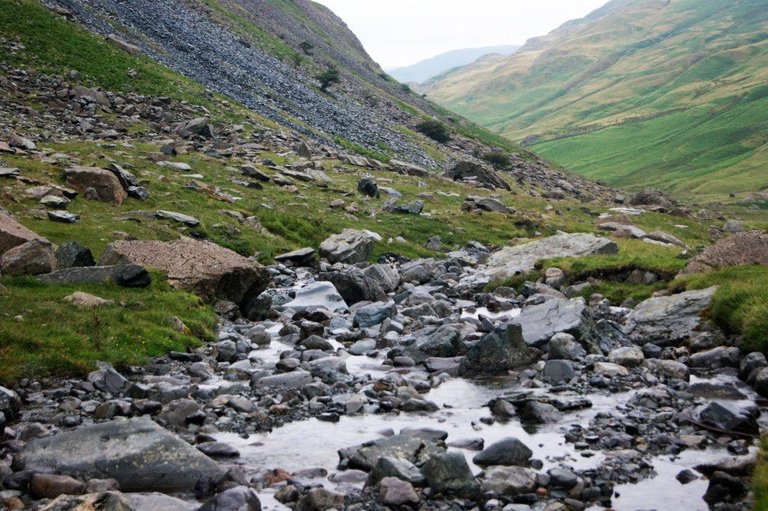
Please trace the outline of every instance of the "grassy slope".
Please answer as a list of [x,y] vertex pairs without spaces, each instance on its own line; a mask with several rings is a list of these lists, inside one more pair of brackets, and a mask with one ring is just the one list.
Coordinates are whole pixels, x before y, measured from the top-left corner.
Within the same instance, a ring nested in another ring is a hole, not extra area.
[[621,11],[594,21],[580,21],[555,32],[500,63],[472,66],[461,72],[449,74],[427,91],[430,97],[514,139],[537,137],[536,151],[576,171],[614,183],[637,188],[651,184],[689,195],[714,196],[727,192],[746,192],[768,185],[768,176],[760,170],[768,161],[764,148],[768,137],[768,90],[764,85],[768,76],[768,38],[764,30],[768,12],[755,0],[675,0],[663,10],[656,1],[629,0]]
[[[92,249],[97,257],[109,242],[129,236],[141,239],[173,239],[190,231],[152,216],[160,208],[189,213],[203,222],[195,233],[246,255],[258,253],[262,262],[270,262],[274,254],[307,245],[316,246],[326,237],[346,227],[366,227],[390,238],[404,236],[404,244],[378,243],[374,257],[389,250],[413,257],[435,255],[421,246],[429,237],[440,234],[449,248],[458,248],[472,238],[491,244],[505,244],[519,236],[531,235],[534,229],[551,234],[557,229],[574,230],[591,229],[591,217],[575,203],[561,203],[558,214],[545,212],[546,202],[523,195],[504,194],[503,200],[524,212],[515,218],[496,214],[456,215],[464,196],[476,191],[435,178],[425,180],[376,172],[380,180],[396,179],[395,185],[410,201],[426,190],[450,192],[426,200],[428,216],[408,217],[378,212],[385,199],[367,201],[353,194],[362,171],[331,161],[325,164],[332,181],[328,189],[298,183],[298,195],[269,183],[261,192],[233,184],[231,169],[246,161],[239,158],[213,158],[197,152],[178,157],[204,176],[204,184],[243,198],[232,204],[186,187],[190,180],[175,172],[155,165],[145,155],[159,150],[159,143],[137,141],[131,145],[78,141],[38,144],[42,151],[69,155],[56,163],[18,155],[3,155],[3,164],[20,168],[23,175],[40,183],[64,184],[60,171],[73,162],[104,167],[110,160],[123,164],[145,182],[152,195],[148,201],[129,200],[119,207],[77,198],[68,209],[82,216],[78,225],[56,224],[39,215],[39,205],[23,196],[26,185],[16,181],[4,181],[0,190],[1,203],[28,227],[58,243],[76,239]],[[23,376],[79,374],[92,368],[97,358],[120,364],[140,363],[145,357],[193,345],[209,335],[215,316],[192,296],[169,290],[158,275],[150,290],[127,290],[102,286],[77,287],[126,305],[86,313],[60,301],[75,288],[44,286],[25,279],[3,279],[4,290],[0,300],[0,379],[5,384]],[[169,97],[208,109],[215,125],[237,122],[246,125],[246,134],[270,122],[225,98],[206,93],[201,86],[143,57],[131,56],[48,11],[34,0],[2,1],[0,12],[0,37],[22,42],[27,50],[14,55],[0,45],[0,61],[10,65],[36,69],[49,74],[64,74],[76,68],[85,83],[111,90]],[[358,215],[327,208],[340,193],[349,193],[348,202],[358,200],[362,209]],[[460,119],[456,128],[492,143],[505,141]],[[0,99],[33,105],[44,113],[45,106],[33,97],[6,96],[16,93],[0,90]],[[222,211],[226,210],[257,217],[264,230],[241,224]],[[191,327],[195,335],[178,335],[166,320],[175,314]],[[287,158],[265,151],[258,156],[287,164]],[[138,134],[149,131],[149,126],[140,123],[131,129]],[[439,148],[425,139],[421,141],[436,152]],[[131,69],[138,71],[134,79],[128,74]],[[50,321],[52,311],[56,318],[55,327]]]
[[[162,355],[171,350],[182,350],[199,345],[201,340],[207,340],[216,322],[216,314],[196,296],[171,289],[160,275],[155,272],[152,285],[146,289],[129,289],[104,284],[80,286],[42,284],[31,278],[7,277],[0,279],[4,289],[0,290],[0,371],[0,383],[8,384],[18,379],[83,374],[92,369],[96,361],[101,360],[118,365],[133,365],[145,362],[147,357]],[[61,300],[76,291],[85,291],[113,301],[115,305],[91,309],[80,309]],[[171,321],[172,316],[181,319],[190,331],[181,333],[175,330]]]

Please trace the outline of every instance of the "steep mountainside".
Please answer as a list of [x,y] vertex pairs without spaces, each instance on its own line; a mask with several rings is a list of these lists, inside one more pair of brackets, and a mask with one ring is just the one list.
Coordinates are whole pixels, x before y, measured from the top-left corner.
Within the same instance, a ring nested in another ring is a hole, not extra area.
[[390,70],[388,74],[402,82],[422,83],[428,80],[454,68],[467,65],[484,56],[493,54],[508,55],[513,53],[520,48],[519,44],[488,47],[460,49],[447,52],[438,55],[421,61],[415,64]]
[[768,139],[768,10],[762,0],[614,0],[585,18],[569,22],[548,35],[528,42],[520,51],[505,59],[479,63],[441,77],[426,89],[429,97],[515,140],[523,141],[540,153],[580,173],[615,184],[636,187],[655,185],[680,193],[708,196],[755,191],[768,186],[766,143]]

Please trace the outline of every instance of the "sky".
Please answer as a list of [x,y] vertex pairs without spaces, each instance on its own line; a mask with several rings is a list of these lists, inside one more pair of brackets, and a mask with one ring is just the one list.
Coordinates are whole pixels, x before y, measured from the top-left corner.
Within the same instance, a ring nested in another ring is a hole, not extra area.
[[406,66],[450,50],[523,43],[529,38],[546,34],[566,21],[584,16],[593,10],[605,4],[608,0],[314,0],[328,7],[344,20],[361,41],[372,58],[386,69]]

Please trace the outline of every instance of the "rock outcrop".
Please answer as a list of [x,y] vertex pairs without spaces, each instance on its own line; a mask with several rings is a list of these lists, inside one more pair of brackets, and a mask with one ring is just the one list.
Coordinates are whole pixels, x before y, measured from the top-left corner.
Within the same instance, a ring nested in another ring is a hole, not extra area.
[[123,491],[146,491],[176,492],[191,491],[202,477],[218,478],[224,474],[218,464],[148,418],[135,418],[127,420],[122,419],[80,428],[75,431],[66,432],[30,441],[21,454],[21,464],[28,470],[49,471],[80,478],[111,478],[117,481]]
[[757,264],[768,265],[768,233],[761,231],[749,231],[722,238],[692,259],[692,260],[681,273],[686,274],[711,271],[720,268],[732,266]]
[[599,254],[614,254],[618,252],[618,247],[616,243],[606,238],[584,233],[561,234],[540,240],[511,247],[505,247],[490,256],[483,272],[493,280],[502,280],[516,275],[528,273],[534,269],[537,262],[544,259],[556,257],[580,257]]
[[209,302],[224,300],[239,304],[251,297],[257,296],[266,286],[266,273],[261,265],[230,250],[211,243],[185,238],[170,242],[150,241],[120,241],[110,244],[105,250],[100,260],[100,265],[105,266],[125,264],[134,264],[166,271],[169,283],[174,287],[192,292]]

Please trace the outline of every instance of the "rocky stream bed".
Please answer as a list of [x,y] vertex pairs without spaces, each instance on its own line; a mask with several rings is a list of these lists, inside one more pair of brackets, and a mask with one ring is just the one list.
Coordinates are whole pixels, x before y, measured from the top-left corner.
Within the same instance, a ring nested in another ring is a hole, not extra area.
[[539,510],[604,509],[746,510],[750,503],[748,476],[757,456],[757,439],[765,427],[761,399],[748,382],[761,389],[768,377],[764,355],[740,353],[723,334],[700,318],[715,289],[652,298],[633,307],[612,307],[602,297],[573,298],[579,287],[564,287],[562,273],[550,268],[545,281],[484,292],[490,276],[552,253],[576,255],[610,250],[610,241],[590,235],[560,235],[517,250],[510,260],[490,258],[487,249],[474,243],[442,260],[408,261],[392,256],[368,265],[374,234],[348,230],[320,246],[321,264],[308,249],[279,257],[280,263],[267,268],[269,284],[243,317],[235,304],[217,303],[222,316],[217,340],[189,353],[172,353],[139,367],[117,369],[104,365],[84,379],[52,382],[21,381],[13,390],[0,388],[0,406],[6,418],[0,453],[0,505],[8,509],[80,510],[425,509]]

